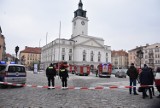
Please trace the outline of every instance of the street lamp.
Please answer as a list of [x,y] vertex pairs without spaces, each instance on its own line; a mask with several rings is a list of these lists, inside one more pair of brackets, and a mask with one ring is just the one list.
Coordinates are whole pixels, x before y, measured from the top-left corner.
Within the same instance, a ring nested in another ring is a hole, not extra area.
[[141,60],[143,57],[143,51],[141,49],[137,51],[137,57],[139,58],[140,62],[140,70],[141,68]]
[[17,54],[19,50],[19,47],[17,45],[15,48],[16,58],[15,62],[16,64],[18,60],[17,59]]

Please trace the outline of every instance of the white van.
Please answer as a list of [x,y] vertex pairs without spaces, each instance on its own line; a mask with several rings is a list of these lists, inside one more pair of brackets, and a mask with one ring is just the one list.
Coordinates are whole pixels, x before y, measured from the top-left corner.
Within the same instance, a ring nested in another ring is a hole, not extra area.
[[1,82],[5,82],[19,84],[25,84],[26,82],[26,71],[24,65],[16,64],[0,64],[0,80]]

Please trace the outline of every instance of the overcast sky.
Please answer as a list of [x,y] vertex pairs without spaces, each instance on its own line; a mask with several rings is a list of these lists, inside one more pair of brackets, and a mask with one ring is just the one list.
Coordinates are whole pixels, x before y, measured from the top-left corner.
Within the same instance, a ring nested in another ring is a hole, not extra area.
[[[122,49],[127,51],[133,49],[137,46],[148,44],[152,44],[160,42],[160,0],[82,0],[83,5],[83,9],[87,11],[87,16],[89,20],[88,25],[88,35],[103,38],[105,41],[105,45],[110,45],[112,50],[120,50]],[[43,47],[46,43],[46,34],[48,31],[47,41],[48,43],[55,39],[59,37],[59,24],[61,20],[61,38],[70,39],[72,32],[72,20],[74,15],[73,13],[78,7],[79,0],[0,0],[0,25],[2,29],[2,33],[5,37],[6,45],[6,52],[11,54],[15,54],[14,50],[17,45],[20,47],[20,51],[24,50],[25,46],[36,47]]]

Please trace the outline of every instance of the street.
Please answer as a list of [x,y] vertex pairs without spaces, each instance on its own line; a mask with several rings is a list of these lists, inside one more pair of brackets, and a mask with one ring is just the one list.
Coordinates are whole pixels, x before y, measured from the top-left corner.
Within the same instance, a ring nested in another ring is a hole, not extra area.
[[[119,88],[97,89],[75,89],[61,90],[60,88],[52,89],[48,90],[47,88],[34,87],[34,86],[30,87],[26,86],[27,87],[9,87],[5,89],[0,88],[0,108],[154,108],[157,106],[153,106],[160,103],[160,99],[159,99],[154,96],[153,95],[153,99],[148,98],[144,99],[142,99],[142,94],[136,95],[130,95],[128,89],[126,88]],[[117,78],[112,75],[111,78],[103,78],[95,77],[95,73],[88,76],[77,76],[73,74],[69,74],[68,85],[68,87],[77,87],[92,88],[100,86],[108,87],[113,86],[128,86],[128,77],[126,78]],[[40,72],[37,74],[35,74],[31,71],[27,71],[27,85],[47,86],[47,79],[45,75],[45,72]],[[61,81],[57,76],[55,79],[55,86],[61,86]],[[155,95],[159,95],[156,89],[154,90],[156,91]]]

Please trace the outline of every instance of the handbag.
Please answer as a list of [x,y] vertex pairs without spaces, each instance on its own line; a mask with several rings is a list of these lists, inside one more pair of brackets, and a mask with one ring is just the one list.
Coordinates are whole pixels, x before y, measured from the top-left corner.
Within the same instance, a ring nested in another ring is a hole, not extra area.
[[142,87],[138,87],[138,92],[143,92],[143,88]]

